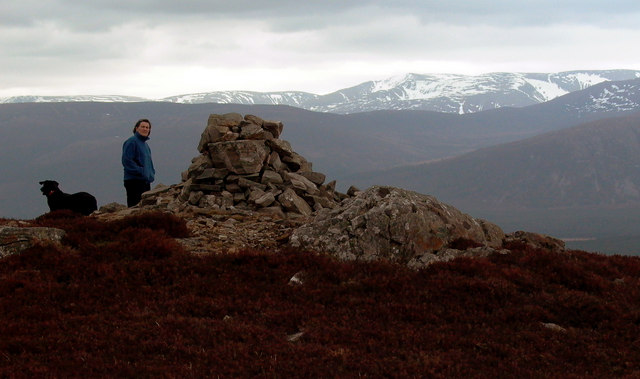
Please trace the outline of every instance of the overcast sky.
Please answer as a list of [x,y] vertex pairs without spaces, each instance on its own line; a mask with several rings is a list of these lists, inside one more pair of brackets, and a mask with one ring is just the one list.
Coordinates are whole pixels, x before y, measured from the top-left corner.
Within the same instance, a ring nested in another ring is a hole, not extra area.
[[502,71],[519,72],[552,72],[585,69],[640,69],[640,1],[636,0],[400,0],[361,1],[339,0],[224,0],[0,0],[0,96],[112,94],[158,98],[181,94],[227,90],[275,91],[294,90],[323,94],[371,80],[378,80],[405,73],[446,73],[477,74]]

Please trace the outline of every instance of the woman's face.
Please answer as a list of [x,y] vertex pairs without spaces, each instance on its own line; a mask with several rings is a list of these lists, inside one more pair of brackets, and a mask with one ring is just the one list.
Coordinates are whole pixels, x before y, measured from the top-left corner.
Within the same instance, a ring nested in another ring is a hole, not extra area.
[[141,136],[146,137],[150,134],[150,130],[151,128],[149,123],[144,121],[139,124],[139,125],[136,129],[136,130]]

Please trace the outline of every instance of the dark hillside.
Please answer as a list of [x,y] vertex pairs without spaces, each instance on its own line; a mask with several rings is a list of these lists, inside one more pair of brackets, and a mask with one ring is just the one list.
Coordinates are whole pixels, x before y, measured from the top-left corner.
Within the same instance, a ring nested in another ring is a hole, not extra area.
[[[598,255],[581,252],[555,253],[513,245],[510,254],[475,259],[463,258],[417,271],[385,263],[340,262],[321,255],[299,252],[246,251],[234,254],[193,255],[184,251],[172,237],[184,237],[184,225],[172,216],[159,215],[105,222],[55,212],[37,220],[36,224],[64,228],[68,233],[61,246],[38,246],[0,261],[0,376],[5,377],[451,377],[570,377],[591,378],[640,376],[640,258]],[[292,277],[301,271],[302,284],[289,284]]]
[[640,206],[640,112],[628,116],[601,120],[511,143],[487,148],[446,160],[354,175],[351,182],[362,188],[375,184],[397,186],[433,195],[475,216],[491,220],[507,231],[529,230],[575,240],[569,246],[598,252],[639,254],[640,229],[637,222]]
[[354,176],[354,182],[364,187],[373,184],[389,184],[433,195],[457,206],[479,209],[504,209],[591,206],[640,205],[640,112],[626,117],[602,120],[516,142],[483,149],[457,157],[421,165],[408,166]]

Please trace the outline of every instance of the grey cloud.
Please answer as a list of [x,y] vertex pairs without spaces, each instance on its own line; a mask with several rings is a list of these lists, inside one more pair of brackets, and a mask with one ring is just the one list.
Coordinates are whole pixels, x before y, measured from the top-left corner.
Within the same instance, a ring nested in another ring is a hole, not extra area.
[[[177,77],[191,70],[200,70],[210,76],[246,78],[249,73],[268,69],[271,76],[281,75],[291,82],[293,71],[305,82],[310,82],[310,69],[327,77],[365,75],[375,71],[382,78],[393,71],[410,69],[424,73],[439,67],[449,70],[452,62],[464,65],[499,67],[556,62],[560,59],[567,61],[566,68],[582,68],[599,58],[586,53],[607,51],[612,62],[624,55],[616,48],[620,42],[634,43],[637,38],[640,1],[602,0],[372,0],[356,1],[334,0],[315,1],[285,0],[191,0],[187,1],[165,0],[21,0],[17,1],[0,1],[0,51],[6,52],[0,59],[0,69],[12,82],[5,81],[0,91],[25,83],[60,81],[59,76],[73,82],[74,73],[82,73],[89,79],[97,75],[140,77],[139,71],[169,77],[163,70],[171,69],[172,75]],[[623,62],[638,62],[632,49],[627,49]],[[180,92],[191,91],[176,78],[177,86],[185,86]],[[163,85],[169,86],[169,78]]]
[[605,26],[618,23],[631,24],[635,14],[640,13],[640,3],[636,0],[610,0],[606,2],[598,0],[534,0],[530,1],[496,0],[475,1],[463,0],[412,0],[310,1],[288,0],[267,1],[237,0],[195,0],[187,1],[163,0],[91,0],[25,0],[19,2],[7,1],[0,5],[0,19],[3,24],[17,24],[30,25],[37,22],[50,21],[59,23],[73,30],[97,30],[134,21],[149,25],[190,18],[216,20],[222,19],[259,20],[272,23],[275,30],[296,30],[313,29],[344,20],[344,15],[350,15],[350,22],[360,22],[369,17],[383,17],[387,15],[413,15],[425,23],[442,22],[460,24],[525,25],[545,25],[558,22],[585,23]]

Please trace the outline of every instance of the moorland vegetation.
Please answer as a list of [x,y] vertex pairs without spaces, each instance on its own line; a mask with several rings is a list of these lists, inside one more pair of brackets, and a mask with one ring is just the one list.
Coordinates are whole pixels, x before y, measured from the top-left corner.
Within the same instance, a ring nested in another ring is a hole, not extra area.
[[0,260],[0,377],[430,377],[454,378],[537,377],[591,378],[640,376],[640,258],[625,256],[606,256],[579,251],[555,252],[512,243],[509,254],[496,254],[483,258],[462,258],[416,270],[385,262],[344,262],[316,252],[249,250],[234,253],[192,254],[177,241],[190,234],[183,219],[167,213],[149,213],[107,222],[58,210],[31,221],[32,225],[62,228],[67,232],[61,244],[42,244]]

